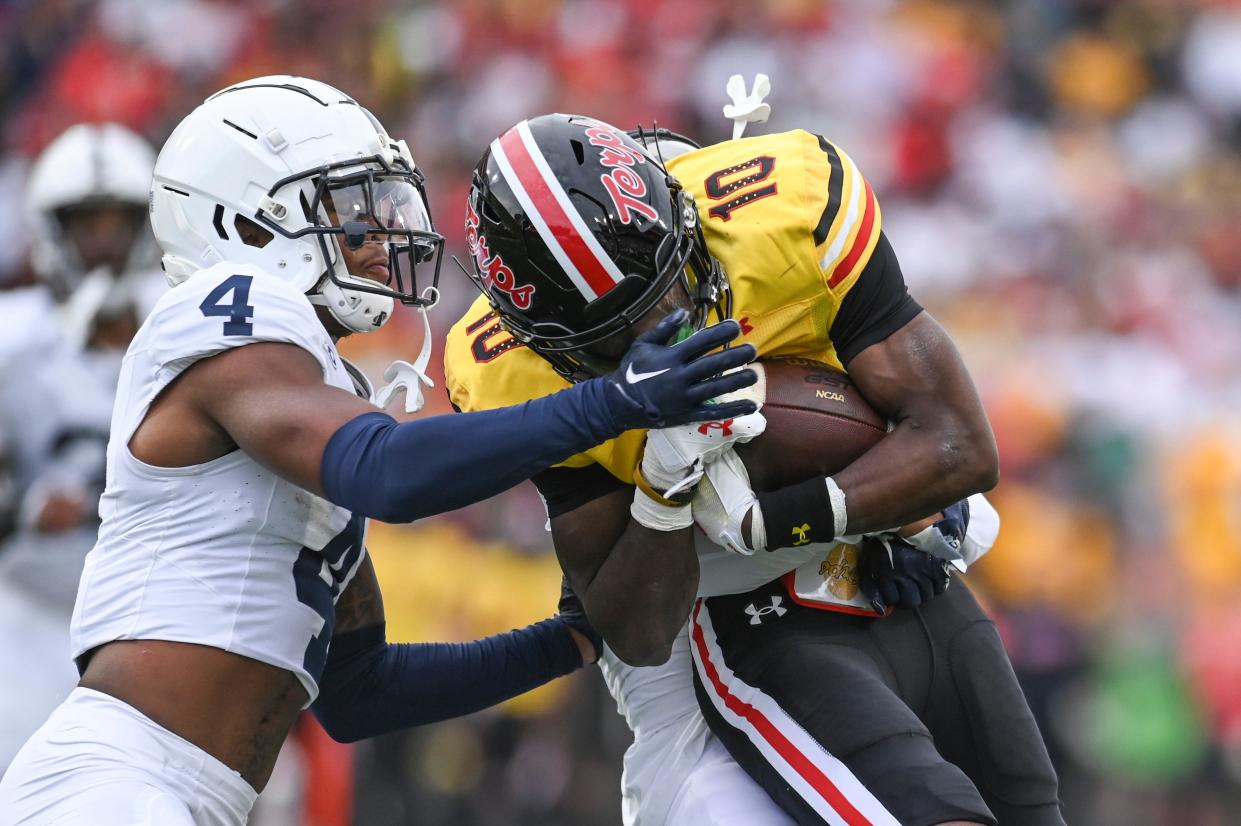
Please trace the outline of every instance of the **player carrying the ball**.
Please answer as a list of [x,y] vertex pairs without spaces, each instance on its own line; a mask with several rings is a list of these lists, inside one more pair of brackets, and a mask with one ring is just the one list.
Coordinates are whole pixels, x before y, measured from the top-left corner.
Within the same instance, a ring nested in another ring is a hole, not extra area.
[[[997,446],[973,384],[948,334],[909,295],[871,188],[845,152],[822,137],[798,130],[695,148],[669,133],[645,147],[613,126],[585,117],[555,114],[523,121],[493,141],[476,170],[465,218],[475,281],[484,293],[450,332],[446,355],[449,391],[460,410],[482,410],[543,396],[613,370],[633,337],[650,332],[671,309],[685,312],[681,336],[712,321],[733,318],[761,358],[801,357],[843,369],[872,406],[893,423],[890,434],[835,475],[756,495],[731,446],[762,431],[761,415],[694,427],[625,434],[535,477],[548,509],[555,546],[566,575],[607,645],[600,666],[637,738],[626,759],[626,823],[763,824],[1061,824],[1056,775],[994,627],[962,584],[950,589],[944,561],[896,538],[858,544],[857,536],[938,518],[928,542],[983,552],[994,537],[964,536],[969,507],[957,503],[996,484]],[[780,577],[802,566],[824,571],[834,549],[833,576],[863,585],[865,592],[804,598]],[[771,796],[737,781],[737,763]],[[692,679],[703,717],[686,713]]]

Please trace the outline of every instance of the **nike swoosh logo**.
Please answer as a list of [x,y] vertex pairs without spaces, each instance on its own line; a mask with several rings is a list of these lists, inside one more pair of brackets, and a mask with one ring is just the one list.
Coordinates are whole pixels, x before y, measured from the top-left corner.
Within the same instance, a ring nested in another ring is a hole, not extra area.
[[636,372],[631,363],[627,368],[625,376],[627,382],[631,384],[635,384],[660,375],[667,372],[671,368],[666,368],[659,370],[647,372]]

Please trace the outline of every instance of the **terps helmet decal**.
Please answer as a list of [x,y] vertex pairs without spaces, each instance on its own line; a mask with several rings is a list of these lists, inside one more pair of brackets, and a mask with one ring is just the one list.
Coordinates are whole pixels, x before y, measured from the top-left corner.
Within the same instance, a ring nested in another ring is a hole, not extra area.
[[591,145],[602,148],[602,165],[610,170],[601,176],[600,180],[608,192],[617,210],[619,220],[626,224],[632,223],[634,211],[651,220],[657,220],[659,214],[651,205],[638,199],[648,194],[646,183],[633,169],[634,165],[646,163],[646,158],[640,151],[625,145],[619,132],[605,124],[598,123],[585,131]]
[[523,310],[529,309],[536,289],[534,285],[529,284],[518,286],[513,271],[504,263],[499,254],[489,254],[487,241],[479,232],[479,217],[472,203],[467,203],[466,230],[466,240],[469,253],[475,260],[480,274],[485,284],[508,295],[516,308]]

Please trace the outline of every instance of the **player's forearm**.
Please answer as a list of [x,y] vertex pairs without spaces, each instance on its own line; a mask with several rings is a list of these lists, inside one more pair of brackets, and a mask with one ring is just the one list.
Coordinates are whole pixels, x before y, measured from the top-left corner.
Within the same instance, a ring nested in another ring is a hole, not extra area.
[[855,462],[831,478],[846,495],[847,527],[844,534],[888,529],[916,521],[970,495],[993,487],[998,477],[998,459],[994,437],[975,386],[955,345],[940,325],[924,311],[883,340],[862,350],[846,365],[852,380],[872,406],[896,424],[894,429]]
[[905,525],[930,515],[955,502],[993,487],[998,480],[998,454],[994,437],[985,417],[971,417],[942,409],[938,411],[914,412],[899,421],[893,431],[856,461],[832,477],[847,497],[847,533],[853,534]]
[[590,621],[619,659],[632,666],[660,665],[668,660],[673,642],[689,616],[696,595],[699,572],[691,528],[678,531],[654,531],[632,521],[586,589],[583,599]]
[[565,623],[551,618],[522,629],[466,643],[390,644],[384,641],[384,625],[378,625],[334,637],[314,711],[331,737],[342,742],[350,742],[397,730],[468,714],[497,704],[578,669],[582,662],[579,648]]
[[328,443],[322,459],[322,487],[328,499],[357,513],[390,522],[408,522],[431,515],[447,512],[496,495],[556,463],[619,435],[599,382],[585,382],[561,392],[515,406],[486,411],[432,417],[399,424],[382,412],[363,414],[341,427]]

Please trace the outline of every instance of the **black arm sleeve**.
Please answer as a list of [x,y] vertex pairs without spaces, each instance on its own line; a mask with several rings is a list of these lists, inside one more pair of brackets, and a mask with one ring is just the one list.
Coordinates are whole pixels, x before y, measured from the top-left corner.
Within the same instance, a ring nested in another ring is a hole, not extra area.
[[601,465],[594,464],[581,468],[553,467],[532,477],[546,504],[549,518],[555,518],[616,490],[633,487],[620,481]]
[[830,330],[830,335],[840,361],[845,366],[864,349],[885,339],[900,329],[923,310],[908,292],[896,255],[882,231],[870,259],[853,287],[843,301]]

